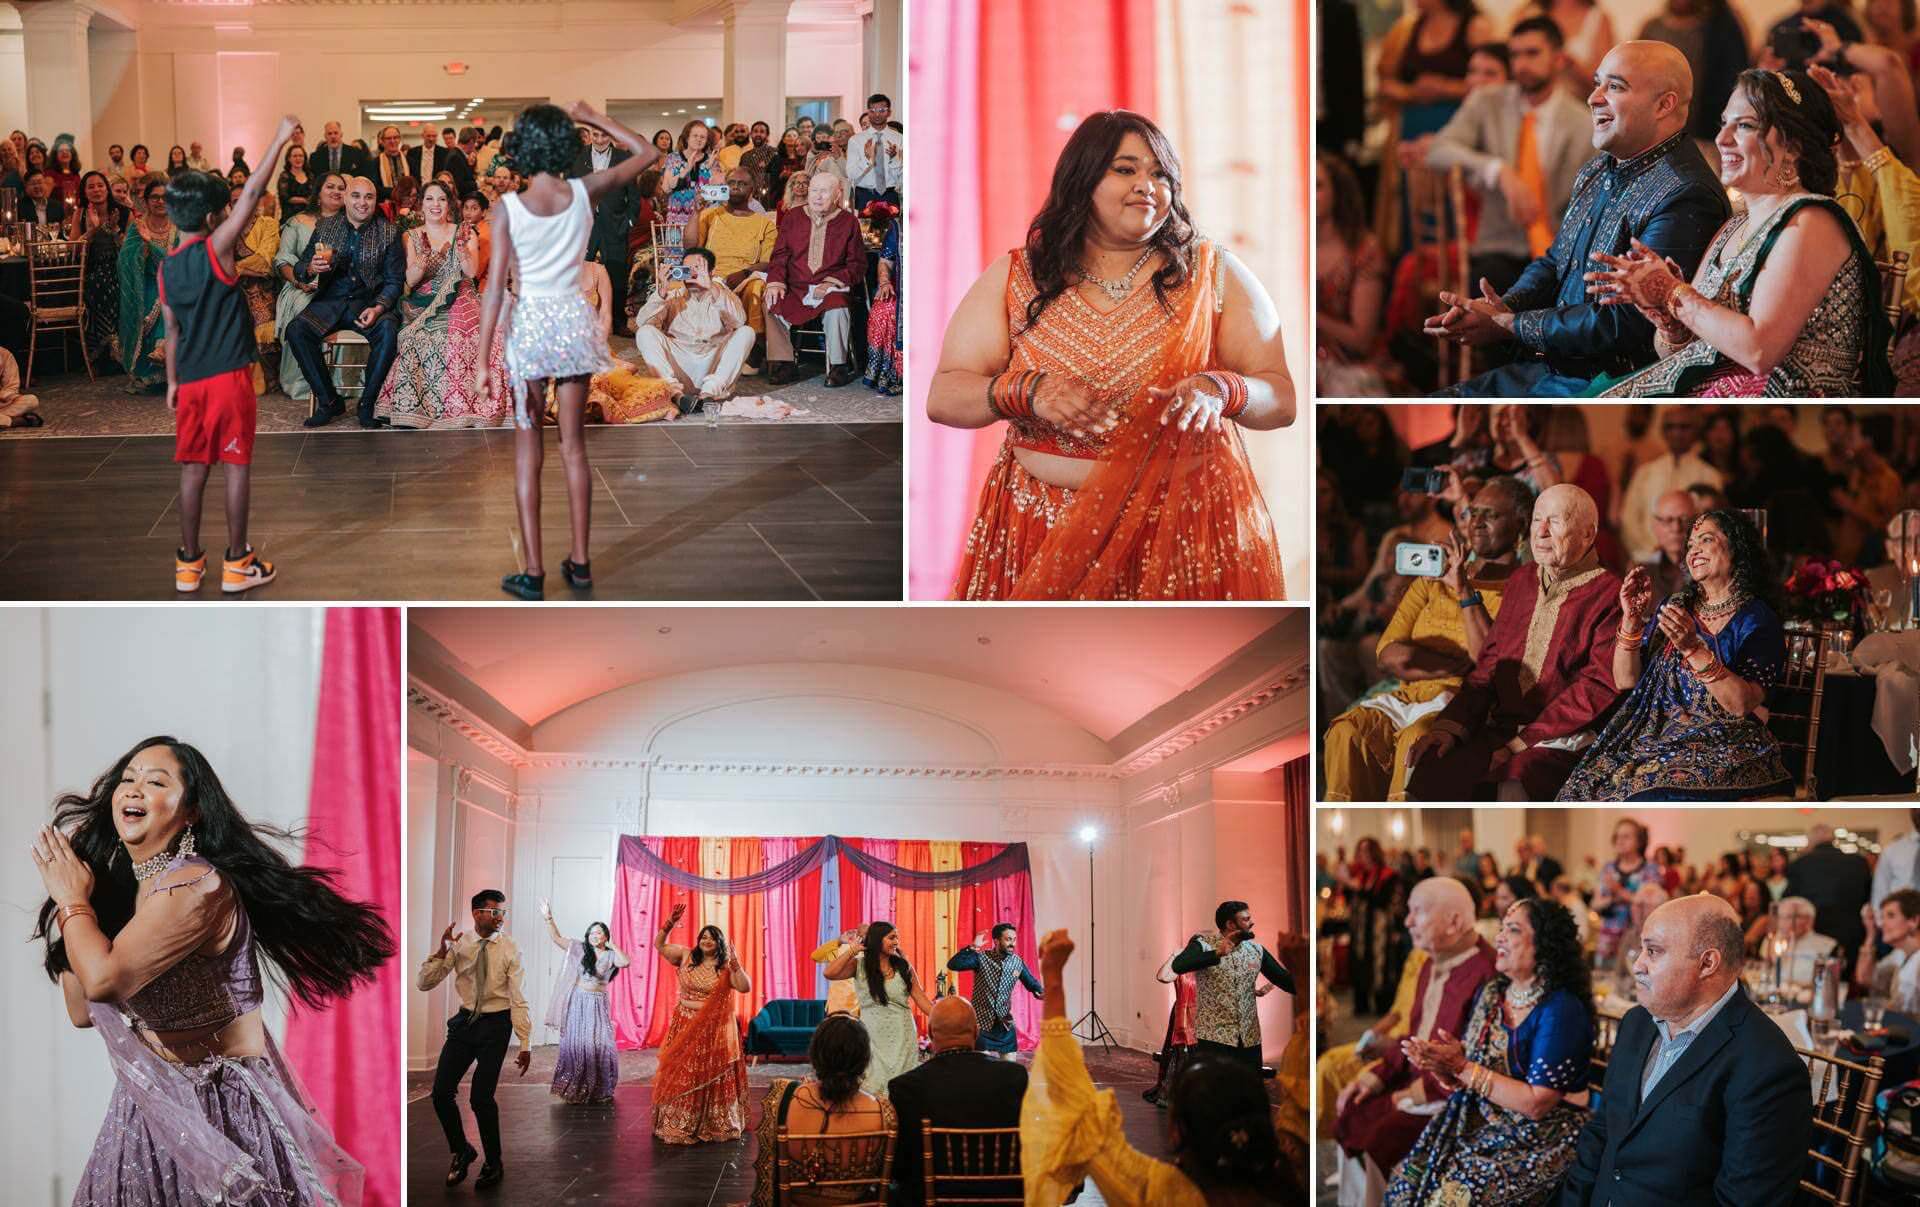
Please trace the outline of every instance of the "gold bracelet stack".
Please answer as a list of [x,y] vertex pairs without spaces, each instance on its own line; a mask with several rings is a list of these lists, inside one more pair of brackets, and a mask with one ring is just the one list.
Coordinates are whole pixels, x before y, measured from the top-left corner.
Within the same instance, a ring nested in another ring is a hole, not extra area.
[[91,906],[86,904],[74,904],[60,907],[55,913],[56,929],[63,929],[65,924],[74,917],[83,916],[93,917],[97,920],[97,914]]

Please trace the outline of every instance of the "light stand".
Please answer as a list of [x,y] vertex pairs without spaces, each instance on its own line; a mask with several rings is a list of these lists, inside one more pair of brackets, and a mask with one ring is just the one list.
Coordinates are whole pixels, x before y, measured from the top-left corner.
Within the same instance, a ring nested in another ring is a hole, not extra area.
[[[1072,1033],[1087,1044],[1099,1042],[1110,1052],[1116,1045],[1112,1034],[1097,1012],[1097,949],[1094,910],[1094,845],[1100,834],[1095,827],[1087,826],[1080,831],[1080,837],[1087,847],[1089,870],[1089,922],[1088,929],[1089,979],[1089,1009],[1073,1024]],[[1083,1026],[1087,1033],[1081,1034]]]

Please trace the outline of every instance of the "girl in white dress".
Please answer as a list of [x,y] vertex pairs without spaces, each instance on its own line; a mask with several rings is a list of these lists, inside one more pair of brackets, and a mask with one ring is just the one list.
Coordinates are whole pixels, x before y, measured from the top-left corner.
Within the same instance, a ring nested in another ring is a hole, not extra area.
[[860,1009],[859,1020],[869,1033],[871,1054],[860,1088],[877,1097],[886,1097],[891,1079],[914,1068],[919,1061],[918,1037],[912,1007],[929,1014],[932,1006],[906,958],[900,952],[897,930],[890,922],[872,922],[859,945],[846,945],[822,973],[829,980],[852,979]]

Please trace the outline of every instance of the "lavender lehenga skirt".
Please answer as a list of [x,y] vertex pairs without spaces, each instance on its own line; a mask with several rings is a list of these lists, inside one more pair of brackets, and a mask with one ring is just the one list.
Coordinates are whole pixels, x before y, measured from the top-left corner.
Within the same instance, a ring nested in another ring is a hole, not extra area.
[[603,1102],[612,1100],[618,1077],[618,1063],[607,995],[604,988],[595,992],[576,983],[568,996],[551,1093],[569,1103]]
[[191,1065],[170,1065],[141,1044],[115,1010],[95,1004],[91,1015],[107,1044],[117,1081],[107,1114],[73,1200],[75,1206],[168,1207],[214,1203],[262,1207],[354,1207],[360,1200],[364,1172],[338,1146],[309,1106],[271,1039],[265,1057],[215,1058]]

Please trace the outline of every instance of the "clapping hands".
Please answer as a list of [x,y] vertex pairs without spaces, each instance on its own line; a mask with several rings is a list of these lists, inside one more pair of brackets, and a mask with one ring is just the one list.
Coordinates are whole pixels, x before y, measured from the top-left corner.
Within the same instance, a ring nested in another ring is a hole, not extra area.
[[1402,1051],[1412,1065],[1423,1072],[1432,1074],[1444,1084],[1450,1086],[1458,1086],[1458,1076],[1467,1063],[1463,1043],[1442,1029],[1434,1031],[1431,1039],[1423,1040],[1410,1036],[1402,1040]]

